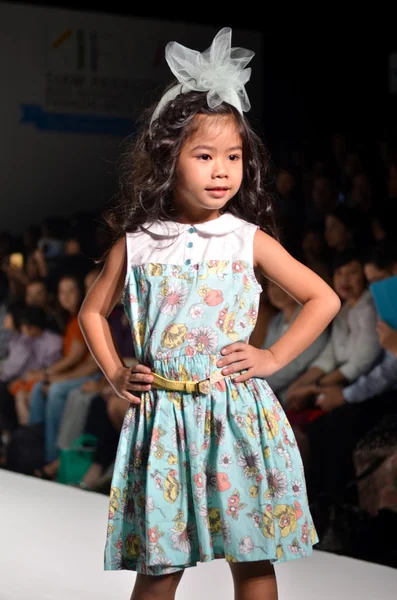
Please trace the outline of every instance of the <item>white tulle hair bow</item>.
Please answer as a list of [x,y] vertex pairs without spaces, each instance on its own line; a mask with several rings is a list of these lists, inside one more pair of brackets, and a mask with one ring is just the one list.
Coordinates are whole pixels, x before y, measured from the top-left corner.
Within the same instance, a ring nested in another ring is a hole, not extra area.
[[235,107],[241,114],[250,110],[251,106],[244,86],[249,81],[251,74],[251,68],[245,68],[255,54],[254,52],[243,48],[231,48],[231,28],[223,28],[218,32],[209,48],[202,53],[188,48],[176,42],[171,42],[167,44],[165,52],[166,61],[179,83],[163,95],[154,111],[151,122],[157,119],[167,103],[174,99],[177,95],[191,91],[207,92],[207,103],[210,108],[215,108],[225,102]]

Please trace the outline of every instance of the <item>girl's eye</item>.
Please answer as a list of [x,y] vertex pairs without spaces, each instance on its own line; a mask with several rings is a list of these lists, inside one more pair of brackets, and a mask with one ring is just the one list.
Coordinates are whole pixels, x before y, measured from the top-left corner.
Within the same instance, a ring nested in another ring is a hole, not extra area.
[[210,156],[207,154],[203,154],[199,156],[199,158],[206,161],[206,160],[210,159]]
[[235,161],[239,159],[240,158],[239,155],[230,155],[229,159],[232,161]]

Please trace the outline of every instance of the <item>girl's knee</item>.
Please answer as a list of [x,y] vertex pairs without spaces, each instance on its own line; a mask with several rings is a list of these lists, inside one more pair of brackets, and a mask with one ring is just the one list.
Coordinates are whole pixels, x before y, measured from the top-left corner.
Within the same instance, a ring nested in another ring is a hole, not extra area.
[[[139,594],[139,590],[145,591],[148,597],[154,600],[172,597],[176,592],[178,586],[185,570],[181,570],[176,572],[165,575],[156,576],[139,574],[137,576],[134,592]],[[134,593],[131,599],[135,598]]]
[[231,563],[233,562],[228,563],[232,573],[233,579],[236,581],[246,581],[250,579],[258,579],[271,576],[275,576],[275,571],[273,565],[268,561],[257,561],[249,562]]

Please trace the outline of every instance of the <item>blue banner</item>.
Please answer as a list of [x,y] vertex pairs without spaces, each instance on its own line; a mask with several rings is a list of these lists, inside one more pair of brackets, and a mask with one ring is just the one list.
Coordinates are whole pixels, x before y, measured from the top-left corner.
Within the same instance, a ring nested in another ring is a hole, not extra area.
[[40,105],[28,104],[21,105],[22,115],[20,123],[25,124],[34,124],[39,130],[46,131],[52,131],[72,133],[80,133],[111,135],[120,136],[124,137],[130,135],[133,131],[133,121],[127,118],[119,117],[67,113],[47,112]]

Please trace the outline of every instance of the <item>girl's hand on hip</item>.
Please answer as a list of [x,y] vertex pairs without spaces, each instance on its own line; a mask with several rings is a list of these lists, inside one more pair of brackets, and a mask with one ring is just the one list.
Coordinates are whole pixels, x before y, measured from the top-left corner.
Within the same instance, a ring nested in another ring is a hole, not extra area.
[[245,381],[253,377],[257,377],[264,378],[269,376],[276,372],[279,368],[273,354],[268,350],[258,349],[251,345],[239,342],[224,347],[221,352],[224,357],[218,361],[217,366],[222,367],[222,374],[229,375],[246,369],[246,372],[234,378],[232,380],[236,383]]
[[111,383],[118,396],[134,404],[141,404],[141,398],[132,394],[131,392],[145,392],[150,390],[153,379],[150,368],[138,363],[131,367],[123,367],[118,370]]

